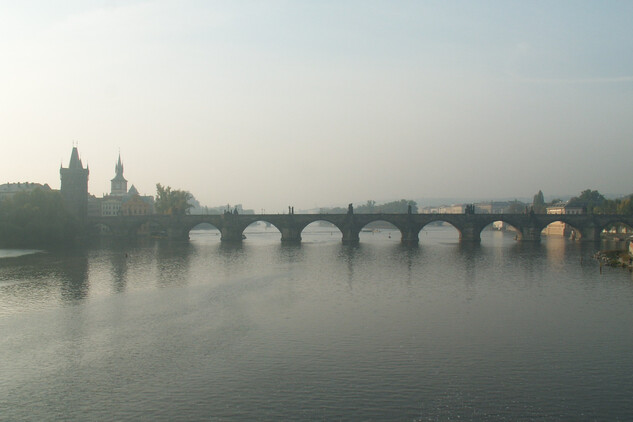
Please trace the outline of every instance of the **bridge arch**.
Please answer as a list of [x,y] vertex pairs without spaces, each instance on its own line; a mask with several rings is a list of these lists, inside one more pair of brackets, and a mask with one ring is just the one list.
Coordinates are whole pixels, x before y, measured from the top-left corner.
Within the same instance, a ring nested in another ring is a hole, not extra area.
[[[242,239],[249,239],[253,240],[254,238],[259,239],[266,235],[270,235],[277,232],[281,238],[283,233],[279,223],[270,218],[255,216],[247,221],[246,221],[239,225],[235,226],[235,234],[239,236]],[[261,227],[261,223],[265,223],[263,229]]]
[[518,223],[509,218],[503,218],[493,221],[482,228],[481,232],[487,231],[510,232],[512,233],[516,240],[523,240],[524,235],[521,229],[521,224]]
[[456,242],[461,239],[462,235],[460,228],[448,219],[438,216],[437,218],[433,218],[423,224],[418,233],[419,238],[422,243],[425,243],[425,239],[431,237],[435,240],[441,239],[443,241]]
[[221,233],[220,229],[212,223],[207,221],[202,221],[187,230],[187,238],[191,239],[192,232],[195,232],[194,235],[196,238],[208,240],[217,240],[219,241]]
[[242,232],[243,233],[246,229],[250,227],[252,228],[256,226],[260,223],[264,223],[266,227],[272,227],[276,229],[281,233],[281,229],[278,222],[270,221],[273,219],[262,218],[258,218],[260,219],[254,219],[242,224],[238,226]]
[[[324,240],[333,237],[336,231],[339,236],[343,236],[343,232],[339,226],[336,223],[325,218],[313,220],[304,224],[300,225],[299,236],[304,240],[307,238]],[[340,241],[340,237],[336,237],[337,241]]]
[[573,240],[580,240],[583,236],[583,231],[581,228],[577,227],[575,223],[570,223],[569,219],[564,215],[557,216],[556,220],[549,222],[540,228],[541,235],[545,236],[566,238]]
[[404,239],[405,234],[407,231],[407,229],[400,226],[399,222],[394,221],[388,218],[383,216],[378,216],[375,218],[364,222],[364,225],[360,226],[359,231],[361,233],[374,233],[382,231],[380,230],[391,231],[400,231],[400,238]]
[[617,240],[624,240],[633,234],[633,223],[624,219],[613,218],[605,221],[601,222],[597,229],[601,235],[608,239]]
[[304,229],[308,226],[314,223],[323,222],[327,223],[335,227],[340,231],[342,232],[342,229],[336,220],[328,218],[327,216],[323,216],[321,215],[313,219],[307,220],[302,222],[297,225],[299,232],[303,232]]

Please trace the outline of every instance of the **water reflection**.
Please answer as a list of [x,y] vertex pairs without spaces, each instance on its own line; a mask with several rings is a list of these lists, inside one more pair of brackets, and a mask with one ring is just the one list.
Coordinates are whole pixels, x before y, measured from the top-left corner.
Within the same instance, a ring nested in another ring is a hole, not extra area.
[[61,283],[60,290],[62,300],[72,302],[81,300],[86,298],[89,292],[88,271],[88,262],[87,255],[85,250],[68,250],[62,255],[59,264],[59,279]]
[[407,285],[411,285],[413,278],[413,269],[418,264],[421,257],[422,250],[418,244],[412,245],[405,245],[400,243],[390,251],[390,258],[393,262],[397,262],[401,265],[405,266],[407,276],[405,282]]
[[548,264],[551,268],[555,268],[559,270],[564,267],[564,261],[566,253],[566,248],[569,241],[561,237],[555,237],[551,236],[544,242]]
[[129,252],[126,250],[124,251],[119,251],[110,254],[110,261],[111,275],[113,282],[113,288],[114,292],[119,293],[124,292],[126,287],[127,281],[127,277],[129,256]]
[[191,257],[195,252],[195,248],[190,242],[178,242],[162,241],[157,244],[156,252],[157,282],[159,287],[166,287],[183,285],[188,282]]
[[[0,304],[0,313],[5,314],[47,305],[53,300],[58,300],[59,284],[53,275],[56,271],[49,254],[42,254],[34,256],[22,256],[17,258],[3,259],[0,268]],[[45,263],[43,268],[39,263]]]
[[247,254],[246,250],[247,246],[242,243],[223,242],[218,245],[216,251],[219,253],[219,257],[229,273],[235,268],[244,263],[247,258]]
[[463,242],[465,243],[459,243],[456,252],[457,258],[455,261],[459,263],[462,267],[463,275],[463,280],[465,285],[470,285],[475,282],[477,274],[477,266],[480,265],[482,260],[488,266],[490,266],[488,259],[483,258],[482,246],[478,243]]
[[362,247],[360,244],[350,245],[344,245],[340,244],[337,255],[337,259],[341,262],[344,263],[347,269],[347,283],[350,290],[354,289],[353,288],[354,276],[354,269],[357,260],[359,260],[362,253]]
[[2,301],[4,310],[19,309],[50,304],[51,298],[59,299],[63,302],[73,302],[84,299],[88,296],[89,291],[88,272],[88,259],[85,250],[73,249],[60,249],[52,253],[44,253],[32,255],[25,255],[4,260],[0,269],[0,297]]
[[278,263],[287,264],[296,264],[303,261],[305,257],[305,249],[303,248],[301,243],[283,243],[279,242],[276,246],[272,246],[276,252],[275,256]]
[[633,286],[627,274],[613,270],[599,276],[596,262],[588,258],[596,247],[575,243],[518,243],[496,234],[476,245],[447,241],[434,232],[437,242],[410,248],[377,233],[355,247],[331,241],[329,232],[303,245],[283,245],[275,232],[234,246],[201,236],[189,243],[143,242],[29,256],[4,261],[0,267],[0,347],[5,357],[0,364],[3,377],[0,407],[6,420],[47,419],[53,414],[64,420],[208,419],[210,414],[218,420],[322,420],[517,419],[546,419],[555,414],[568,421],[581,412],[593,420],[624,420],[631,414],[629,321],[633,318]]

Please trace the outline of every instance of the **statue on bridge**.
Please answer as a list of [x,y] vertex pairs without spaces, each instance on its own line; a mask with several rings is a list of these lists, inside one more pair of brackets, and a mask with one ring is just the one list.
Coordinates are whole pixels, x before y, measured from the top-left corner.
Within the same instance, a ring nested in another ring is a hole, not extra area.
[[347,214],[349,215],[353,214],[353,205],[351,202],[348,206],[348,210]]

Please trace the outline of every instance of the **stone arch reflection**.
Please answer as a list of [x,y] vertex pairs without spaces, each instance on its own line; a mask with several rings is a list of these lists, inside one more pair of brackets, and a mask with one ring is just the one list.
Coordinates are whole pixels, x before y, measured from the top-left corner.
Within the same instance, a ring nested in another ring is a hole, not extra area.
[[279,241],[281,238],[281,230],[274,224],[264,219],[259,219],[249,223],[247,226],[242,229],[242,239],[251,242],[267,242],[271,240]]
[[633,227],[623,222],[619,221],[615,221],[609,223],[602,227],[601,234],[601,238],[617,241],[623,241],[633,234]]
[[509,222],[504,220],[498,220],[489,224],[482,229],[480,235],[482,242],[486,243],[501,244],[507,241],[513,240],[515,241],[522,240],[523,236],[521,230]]
[[318,220],[308,224],[302,229],[301,234],[302,242],[313,243],[336,242],[340,242],[343,234],[339,227],[332,223],[326,220]]
[[221,233],[219,229],[215,226],[207,222],[203,222],[196,225],[189,229],[188,236],[191,241],[208,242],[220,241],[221,237]]
[[365,241],[384,240],[400,241],[402,237],[402,231],[394,224],[384,219],[377,219],[368,223],[362,227],[359,234],[359,238],[361,242]]
[[581,232],[582,231],[568,223],[565,219],[561,218],[561,219],[552,222],[546,226],[541,230],[541,237],[544,238],[555,239],[560,238],[572,240],[579,240],[583,237]]
[[439,219],[437,219],[423,226],[418,235],[420,244],[445,243],[455,244],[459,242],[461,237],[461,233],[458,228],[449,222]]

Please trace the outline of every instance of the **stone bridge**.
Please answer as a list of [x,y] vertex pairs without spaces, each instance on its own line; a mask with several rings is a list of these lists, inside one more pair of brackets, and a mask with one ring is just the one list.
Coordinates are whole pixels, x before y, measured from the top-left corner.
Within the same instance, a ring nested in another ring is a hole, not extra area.
[[244,230],[251,224],[257,222],[267,222],[274,226],[281,232],[281,242],[300,242],[303,229],[311,223],[321,221],[329,222],[341,231],[343,244],[354,244],[359,242],[359,234],[364,227],[372,222],[383,221],[393,224],[401,233],[401,241],[405,244],[417,244],[419,240],[419,232],[427,225],[434,222],[446,222],[457,228],[461,242],[480,242],[480,232],[487,226],[496,221],[501,221],[515,228],[518,240],[527,241],[539,241],[543,229],[552,222],[561,221],[571,226],[583,241],[599,241],[602,230],[616,224],[624,224],[633,228],[633,216],[584,214],[579,215],[529,214],[349,214],[254,214],[192,215],[176,216],[156,215],[105,217],[88,217],[88,225],[94,234],[97,228],[107,228],[112,235],[123,237],[135,237],[142,226],[150,225],[153,231],[160,231],[172,239],[189,239],[189,230],[202,223],[207,223],[216,227],[221,233],[221,240],[228,242],[242,242]]

